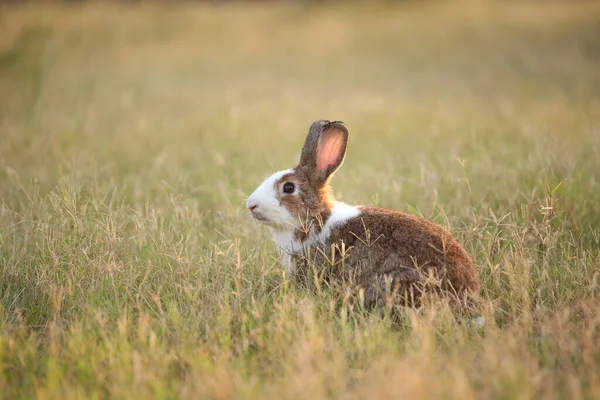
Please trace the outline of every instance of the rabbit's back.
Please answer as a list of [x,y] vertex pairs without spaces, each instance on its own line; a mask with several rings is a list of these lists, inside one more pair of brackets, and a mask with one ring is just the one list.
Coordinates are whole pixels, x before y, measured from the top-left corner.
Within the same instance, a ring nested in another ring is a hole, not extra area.
[[331,256],[332,244],[335,249],[333,255],[338,260],[344,259],[339,270],[346,276],[356,280],[360,283],[368,283],[385,275],[393,277],[397,283],[407,286],[417,285],[423,281],[424,277],[433,275],[439,279],[442,289],[461,295],[468,292],[474,294],[479,291],[479,279],[471,257],[446,229],[428,220],[403,212],[373,207],[360,207],[361,214],[333,228],[330,235],[323,244],[323,251],[318,253]]

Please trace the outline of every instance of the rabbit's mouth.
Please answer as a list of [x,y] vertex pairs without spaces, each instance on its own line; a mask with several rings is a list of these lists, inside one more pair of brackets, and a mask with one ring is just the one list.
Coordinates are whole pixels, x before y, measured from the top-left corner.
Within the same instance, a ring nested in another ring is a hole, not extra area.
[[259,212],[253,211],[251,213],[253,217],[254,218],[259,221],[264,223],[268,223],[271,221]]

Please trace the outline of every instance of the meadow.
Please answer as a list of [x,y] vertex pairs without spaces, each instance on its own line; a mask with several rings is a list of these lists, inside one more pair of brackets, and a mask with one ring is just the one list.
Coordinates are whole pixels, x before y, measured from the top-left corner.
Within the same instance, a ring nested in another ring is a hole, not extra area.
[[[4,5],[0,10],[0,398],[90,398],[291,399],[295,398],[598,399],[600,394],[600,6],[597,2],[504,2],[471,1],[338,6],[302,3],[262,4],[120,4],[113,3]],[[268,230],[248,217],[244,199],[269,173],[295,165],[309,125],[320,118],[345,121],[351,131],[348,155],[333,184],[336,197],[349,203],[379,205],[422,215],[448,227],[474,258],[482,280],[481,305],[488,324],[481,332],[456,322],[444,307],[402,311],[400,324],[387,313],[371,313],[339,300],[323,285],[299,289],[287,280]]]

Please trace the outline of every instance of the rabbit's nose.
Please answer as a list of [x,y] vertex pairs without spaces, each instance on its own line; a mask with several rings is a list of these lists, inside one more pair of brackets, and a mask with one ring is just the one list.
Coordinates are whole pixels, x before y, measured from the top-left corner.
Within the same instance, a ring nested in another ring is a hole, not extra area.
[[249,203],[248,208],[250,211],[254,211],[257,207],[258,209],[258,205],[256,204],[250,204]]

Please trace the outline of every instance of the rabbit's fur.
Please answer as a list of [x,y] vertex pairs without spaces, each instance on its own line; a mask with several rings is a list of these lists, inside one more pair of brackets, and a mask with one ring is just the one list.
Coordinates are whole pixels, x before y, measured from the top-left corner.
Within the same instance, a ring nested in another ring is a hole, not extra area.
[[299,164],[294,168],[278,172],[266,179],[248,198],[247,206],[255,218],[271,227],[287,272],[294,277],[305,276],[312,267],[318,270],[327,269],[327,277],[333,282],[351,282],[364,288],[365,302],[373,305],[385,290],[410,305],[418,304],[423,293],[449,294],[454,303],[471,304],[479,290],[479,278],[470,256],[448,231],[435,223],[404,212],[365,206],[351,206],[334,200],[330,192],[329,180],[343,162],[348,141],[348,129],[343,122],[320,120],[312,123],[303,148]]

